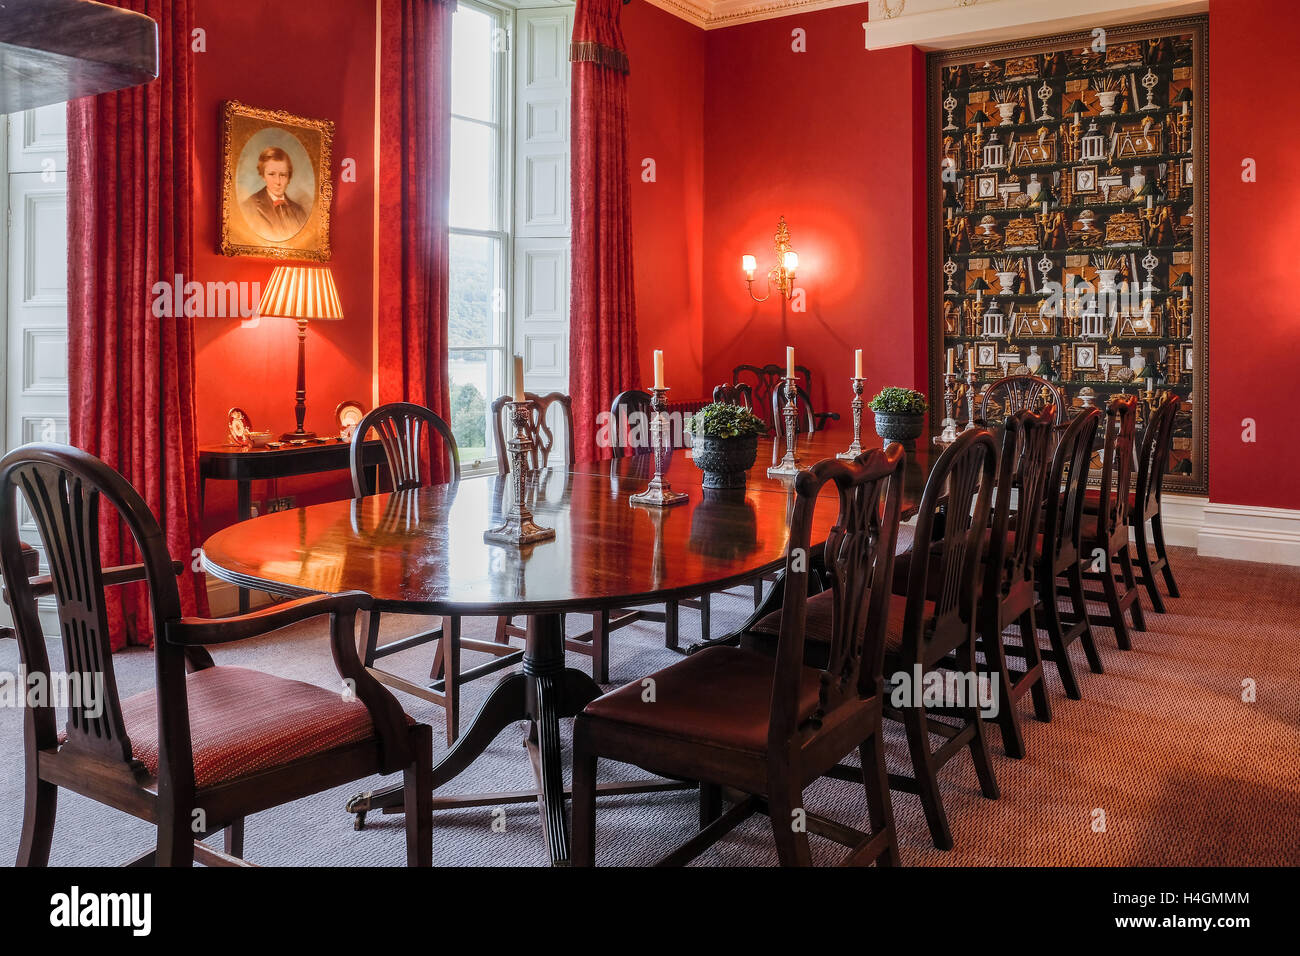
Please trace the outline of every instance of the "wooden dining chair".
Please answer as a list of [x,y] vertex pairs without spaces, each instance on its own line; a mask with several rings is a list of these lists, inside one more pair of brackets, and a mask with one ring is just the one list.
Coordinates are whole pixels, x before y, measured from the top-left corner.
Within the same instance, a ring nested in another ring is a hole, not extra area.
[[[613,759],[700,782],[700,832],[661,863],[684,865],[757,810],[768,813],[781,865],[810,865],[808,830],[852,848],[845,863],[895,865],[899,860],[885,769],[882,733],[883,662],[894,545],[901,507],[903,450],[896,445],[887,450],[871,450],[853,462],[824,459],[797,477],[786,564],[787,599],[782,607],[774,656],[751,649],[716,646],[699,651],[645,679],[593,700],[574,721],[573,858],[576,865],[593,865],[595,858],[595,793],[598,758]],[[856,749],[862,762],[857,775],[865,790],[869,833],[805,810],[803,790]],[[816,609],[806,596],[810,585],[813,516],[822,487],[833,481],[838,492],[839,516],[821,551],[829,589]],[[805,637],[815,618],[825,643],[821,667],[805,665]],[[721,787],[747,795],[723,813]]]
[[[1164,480],[1172,453],[1173,434],[1181,401],[1179,396],[1170,392],[1150,416],[1140,442],[1134,491],[1130,494],[1128,520],[1134,536],[1134,551],[1138,565],[1137,582],[1146,588],[1154,610],[1159,614],[1167,610],[1157,582],[1156,571],[1162,572],[1170,597],[1179,596],[1165,543],[1161,507]],[[1095,489],[1089,491],[1084,507],[1090,513],[1096,513],[1101,493]],[[1152,561],[1150,550],[1153,544],[1157,557]],[[1148,523],[1151,529],[1151,540],[1147,536]]]
[[[25,709],[25,802],[18,865],[48,865],[60,787],[152,823],[157,831],[154,849],[134,862],[161,866],[242,865],[244,820],[249,815],[379,773],[404,774],[407,860],[412,865],[431,865],[432,729],[407,718],[396,700],[364,668],[356,653],[356,612],[370,608],[370,598],[360,591],[306,598],[217,621],[183,616],[176,576],[185,566],[169,557],[162,529],[130,483],[97,458],[67,445],[25,445],[0,460],[0,562],[24,671],[30,679],[53,680],[36,606],[37,598],[52,594],[57,604],[67,678],[97,692],[74,699],[62,732],[52,703],[43,700]],[[206,648],[259,637],[289,625],[328,615],[332,655],[346,693],[239,667],[216,665]],[[144,581],[150,602],[156,681],[154,688],[121,700],[116,683],[105,597],[108,588]],[[113,511],[143,559],[139,564],[104,568],[100,556],[101,504]],[[52,574],[33,577],[19,542],[19,490],[43,544]],[[225,829],[225,852],[199,841]]]
[[[530,470],[537,470],[546,466],[559,444],[563,466],[570,469],[575,461],[571,396],[556,391],[543,395],[527,392],[524,397],[534,403],[524,430],[535,445],[527,463]],[[565,648],[592,658],[592,677],[599,683],[609,683],[609,635],[611,630],[638,619],[635,611],[592,613],[592,628],[585,632],[565,639]],[[512,434],[513,422],[507,421],[508,413],[507,405],[513,396],[503,395],[494,400],[490,407],[498,456],[499,476],[504,477],[510,474],[511,460],[506,451],[507,434]],[[506,644],[510,637],[526,637],[526,629],[514,623],[510,616],[498,617],[496,639],[499,644]],[[557,430],[563,437],[563,444],[557,434]]]
[[[782,384],[787,369],[783,366],[775,364],[760,366],[744,364],[734,367],[732,374],[732,385],[750,384],[754,412],[765,419],[772,407],[772,397],[777,387]],[[813,378],[810,369],[801,365],[795,365],[797,384],[804,389],[805,395],[811,395]],[[814,422],[814,430],[822,430],[828,421],[839,421],[839,413],[829,412],[817,413],[808,403]],[[776,415],[767,423],[775,429],[781,416]]]
[[[640,620],[663,622],[665,626],[665,647],[682,653],[679,634],[679,610],[682,606],[700,611],[702,640],[710,640],[711,620],[710,594],[706,593],[699,597],[666,601],[662,612],[644,608],[606,610],[598,614],[590,639],[592,646],[598,641],[607,642],[609,633]],[[634,454],[647,454],[652,451],[649,424],[652,414],[650,393],[640,390],[626,390],[615,397],[611,404],[611,437],[614,458],[619,458]],[[608,683],[607,675],[604,679],[597,677],[599,683]],[[644,441],[636,441],[636,435],[644,435]],[[578,640],[587,641],[587,635],[580,635]],[[624,421],[630,426],[624,430]]]
[[[379,645],[380,613],[371,611],[368,616],[362,663],[382,683],[444,708],[446,741],[450,746],[459,736],[460,690],[463,683],[499,671],[522,660],[522,648],[506,643],[462,639],[460,616],[444,616],[441,626]],[[457,443],[447,423],[430,409],[411,403],[392,403],[375,408],[359,422],[353,434],[350,451],[350,464],[355,498],[376,494],[377,489],[370,487],[363,463],[363,446],[372,428],[385,452],[393,493],[407,492],[432,484],[433,463],[440,458],[452,485],[461,480]],[[377,661],[438,640],[439,644],[427,685],[375,666]],[[494,659],[462,672],[459,659],[464,648],[485,653]]]
[[[1006,419],[1002,434],[1002,447],[989,538],[983,561],[983,582],[977,608],[977,651],[982,653],[984,666],[998,682],[998,721],[1006,755],[1018,759],[1025,754],[1017,702],[1027,693],[1031,693],[1036,719],[1047,723],[1051,717],[1037,635],[1035,576],[1040,526],[1051,460],[1055,409],[1050,404],[1039,412],[1019,410]],[[1007,645],[1003,639],[1004,630],[1014,623],[1019,628],[1019,644]],[[1022,670],[1013,670],[1008,663],[1008,655],[1023,661]],[[1013,488],[1016,500],[1012,508]]]
[[724,383],[714,387],[712,395],[713,402],[738,406],[752,411],[754,407],[754,401],[752,387],[746,383],[728,384]]
[[1068,404],[1062,389],[1043,378],[1032,375],[1011,375],[992,383],[983,390],[978,408],[979,421],[989,425],[1000,424],[1017,412],[1026,410],[1037,412],[1052,406],[1055,424],[1063,424],[1066,419]]
[[[1083,572],[1082,516],[1094,442],[1101,417],[1100,409],[1094,407],[1085,409],[1071,421],[1057,441],[1046,483],[1046,498],[1038,549],[1035,584],[1038,601],[1036,610],[1049,639],[1050,648],[1041,655],[1054,664],[1069,699],[1082,699],[1068,649],[1077,641],[1082,644],[1091,672],[1103,674],[1103,666],[1094,641],[1087,610]],[[1062,614],[1057,600],[1066,595],[1071,602],[1071,614]]]
[[1137,397],[1123,393],[1112,397],[1107,408],[1100,484],[1095,512],[1085,508],[1081,521],[1084,579],[1100,582],[1101,592],[1085,592],[1087,597],[1105,601],[1107,614],[1090,614],[1091,625],[1113,628],[1118,647],[1123,650],[1131,649],[1131,638],[1125,612],[1129,614],[1133,630],[1146,631],[1145,622],[1129,546],[1129,512],[1133,499],[1129,491],[1134,455]]

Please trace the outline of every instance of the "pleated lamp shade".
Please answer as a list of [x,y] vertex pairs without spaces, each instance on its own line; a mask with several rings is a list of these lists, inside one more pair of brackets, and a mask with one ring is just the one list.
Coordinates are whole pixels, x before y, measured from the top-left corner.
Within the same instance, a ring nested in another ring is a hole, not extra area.
[[262,294],[258,310],[260,316],[313,320],[342,320],[343,314],[334,280],[328,267],[280,266],[274,269]]

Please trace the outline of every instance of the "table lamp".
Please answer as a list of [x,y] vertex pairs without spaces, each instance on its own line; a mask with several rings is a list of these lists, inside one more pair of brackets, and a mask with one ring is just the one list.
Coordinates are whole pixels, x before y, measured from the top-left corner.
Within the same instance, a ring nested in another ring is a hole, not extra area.
[[334,280],[328,267],[280,266],[274,269],[262,294],[259,305],[259,316],[295,319],[298,325],[298,354],[296,400],[295,406],[296,430],[282,435],[283,442],[316,438],[315,434],[304,430],[306,385],[305,378],[305,343],[308,320],[341,320],[343,315]]

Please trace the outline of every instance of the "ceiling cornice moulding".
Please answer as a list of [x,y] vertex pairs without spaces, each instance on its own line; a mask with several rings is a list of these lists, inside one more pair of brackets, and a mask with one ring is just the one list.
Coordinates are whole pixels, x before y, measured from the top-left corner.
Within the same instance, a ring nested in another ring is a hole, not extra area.
[[849,5],[860,5],[866,7],[864,0],[646,0],[651,4],[706,30],[722,28],[740,24]]
[[653,5],[703,29],[709,30],[849,5],[863,6],[867,50],[910,45],[932,50],[951,49],[1075,30],[1091,25],[1111,25],[1202,12],[1208,8],[1208,0],[868,0],[775,0],[646,0]]

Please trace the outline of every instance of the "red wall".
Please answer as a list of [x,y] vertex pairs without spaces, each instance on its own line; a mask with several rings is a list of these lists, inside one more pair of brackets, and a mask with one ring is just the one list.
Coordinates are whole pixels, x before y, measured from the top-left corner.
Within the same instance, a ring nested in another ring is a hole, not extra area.
[[[372,394],[373,143],[375,87],[375,0],[337,0],[311,5],[310,14],[284,21],[284,5],[261,1],[195,0],[195,25],[206,32],[206,52],[195,54],[195,280],[265,282],[276,262],[265,259],[224,257],[219,253],[221,176],[220,110],[226,99],[336,122],[333,153],[332,268],[344,310],[344,321],[312,324],[307,333],[307,430],[335,432],[334,409],[341,400],[357,399],[369,408]],[[224,442],[226,412],[232,405],[246,409],[256,427],[280,432],[292,429],[296,365],[296,324],[285,320],[264,319],[257,328],[242,328],[238,319],[196,318],[198,439],[204,444]],[[279,482],[278,495],[297,494],[302,503],[350,495],[350,483],[337,477]],[[214,483],[208,489],[205,527],[209,531],[233,519],[233,485]],[[356,159],[357,182],[340,182],[340,168],[344,158]],[[255,500],[271,490],[255,485]]]
[[[923,387],[925,381],[924,58],[912,48],[866,52],[862,27],[868,5],[862,4],[709,31],[705,113],[704,319],[705,379],[710,386],[728,380],[736,364],[784,363],[784,346],[794,345],[798,361],[814,372],[814,405],[847,415],[854,348],[864,349],[864,372],[871,393],[886,385]],[[760,264],[756,292],[763,295],[763,274],[774,263],[773,236],[779,216],[785,215],[799,259],[798,285],[806,290],[807,312],[795,312],[777,297],[760,304],[750,300],[739,265],[742,254],[755,253]],[[806,52],[792,51],[793,29],[806,31]]]
[[[1300,23],[1293,0],[1212,0],[1210,8],[1210,388],[1211,428],[1210,497],[1216,502],[1300,509],[1300,427],[1296,426],[1294,386],[1300,319],[1297,301],[1296,222],[1300,220],[1300,196],[1293,186],[1299,173],[1300,117],[1295,111],[1292,85],[1280,81],[1280,71],[1300,43]],[[1242,182],[1242,159],[1256,160],[1257,182]],[[1257,442],[1242,442],[1243,419],[1256,420]]]
[[[632,227],[642,381],[647,384],[652,380],[652,353],[655,348],[665,349],[665,376],[675,398],[690,399],[704,394],[703,312],[704,126],[706,32],[650,4],[641,0],[622,8],[622,23],[631,66],[629,78],[629,133]],[[648,158],[655,162],[655,182],[642,181],[642,162]]]

